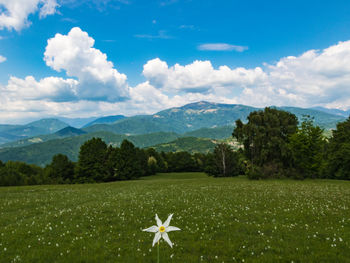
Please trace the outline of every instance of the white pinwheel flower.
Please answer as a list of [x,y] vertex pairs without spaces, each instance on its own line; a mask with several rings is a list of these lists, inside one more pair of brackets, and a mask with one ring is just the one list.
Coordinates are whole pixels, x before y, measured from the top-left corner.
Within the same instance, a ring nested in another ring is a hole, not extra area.
[[157,226],[152,226],[148,228],[143,230],[144,231],[149,232],[156,233],[154,237],[152,246],[153,246],[162,238],[172,247],[173,244],[169,238],[168,234],[166,233],[173,231],[177,231],[182,230],[178,228],[173,226],[169,226],[171,218],[172,218],[173,214],[170,214],[164,224],[162,222],[158,217],[157,213],[155,216],[155,217],[157,224]]

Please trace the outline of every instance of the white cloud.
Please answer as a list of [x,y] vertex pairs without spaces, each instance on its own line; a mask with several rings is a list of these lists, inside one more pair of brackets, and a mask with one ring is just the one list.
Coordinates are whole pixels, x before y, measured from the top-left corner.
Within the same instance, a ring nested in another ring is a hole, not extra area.
[[310,50],[297,57],[291,56],[283,58],[274,65],[267,65],[266,73],[268,73],[269,85],[268,90],[262,86],[255,89],[255,98],[257,93],[266,96],[270,92],[269,101],[271,103],[278,104],[293,105],[306,107],[318,105],[325,106],[336,102],[337,108],[348,109],[350,104],[344,102],[350,98],[350,66],[348,62],[350,59],[350,41],[345,41],[337,44],[323,50]]
[[39,13],[40,18],[44,18],[49,15],[52,15],[56,13],[56,9],[60,6],[59,5],[56,0],[45,0],[47,1],[42,1],[43,5],[40,9],[40,15]]
[[186,91],[187,92],[197,92],[201,93],[205,92],[209,92],[218,87],[241,88],[254,85],[265,82],[266,75],[261,68],[250,69],[240,68],[231,69],[226,66],[221,66],[217,69],[214,69],[210,61],[195,61],[191,64],[183,66],[176,64],[172,67],[168,67],[167,63],[158,58],[149,61],[144,65],[143,74],[149,81],[151,85],[170,92]]
[[6,61],[7,59],[7,58],[1,55],[0,56],[0,63],[2,63]]
[[243,46],[233,45],[225,43],[208,43],[206,44],[202,44],[198,46],[198,49],[204,51],[233,51],[242,52],[249,49],[247,48],[249,47]]
[[143,74],[151,85],[165,92],[175,94],[186,92],[191,94],[200,98],[211,95],[214,101],[227,99],[239,103],[262,107],[269,105],[288,105],[304,107],[320,106],[350,109],[350,63],[350,41],[345,41],[337,44],[323,50],[310,50],[299,56],[290,56],[282,58],[276,63],[271,65],[265,64],[263,68],[258,67],[254,69],[240,68],[230,68],[224,65],[215,70],[210,61],[197,61],[184,66],[176,64],[170,68],[166,62],[156,59],[148,61],[144,66]]
[[44,18],[49,15],[56,13],[56,9],[59,5],[58,6],[57,0],[0,0],[0,30],[6,28],[9,30],[15,29],[13,30],[19,31],[25,27],[27,27],[32,23],[28,20],[28,16],[35,13],[39,10],[39,14],[40,18]]
[[75,27],[66,35],[56,34],[54,38],[49,39],[44,55],[44,59],[47,65],[57,71],[64,70],[69,77],[76,77],[79,82],[77,89],[77,94],[80,99],[91,100],[120,101],[129,97],[129,88],[127,84],[127,79],[126,75],[119,73],[114,67],[113,63],[107,60],[107,55],[94,47],[94,39],[77,27]]
[[78,81],[71,79],[66,79],[55,77],[49,77],[36,81],[34,77],[28,76],[24,79],[13,77],[10,78],[6,87],[0,87],[1,93],[9,98],[18,99],[25,101],[31,100],[33,101],[38,100],[63,101],[69,101],[77,99],[77,91]]
[[[247,68],[230,68],[226,66],[214,68],[210,61],[195,61],[191,64],[170,66],[165,62],[157,58],[149,61],[144,65],[143,71],[146,81],[134,87],[129,87],[126,82],[126,76],[119,73],[107,59],[106,55],[93,47],[94,40],[78,28],[74,28],[67,36],[58,34],[53,38],[49,40],[45,53],[45,60],[47,65],[58,71],[64,70],[70,78],[66,79],[54,77],[50,77],[37,80],[30,76],[23,79],[11,77],[6,86],[0,88],[0,123],[13,122],[22,118],[38,118],[52,116],[80,117],[122,114],[130,116],[136,114],[151,114],[169,107],[175,107],[202,100],[231,104],[236,103],[262,107],[272,105],[282,106],[283,105],[307,107],[318,106],[332,107],[346,110],[350,108],[350,41],[341,42],[323,50],[310,50],[299,56],[290,56],[282,58],[276,63],[251,69]],[[122,94],[126,94],[129,99],[125,101],[121,100]]]
[[107,56],[97,49],[93,48],[95,41],[79,28],[74,28],[66,35],[57,34],[54,38],[49,39],[45,52],[44,57],[46,64],[55,70],[60,71],[64,70],[70,78],[66,79],[57,77],[48,77],[37,80],[32,76],[28,76],[23,79],[11,76],[6,86],[0,86],[0,94],[2,95],[0,99],[0,123],[3,122],[13,121],[14,119],[43,117],[61,115],[67,116],[72,115],[81,116],[95,115],[114,114],[118,109],[127,109],[129,101],[121,102],[130,96],[130,89],[126,82],[126,76],[120,73],[114,68],[113,63],[107,60]]

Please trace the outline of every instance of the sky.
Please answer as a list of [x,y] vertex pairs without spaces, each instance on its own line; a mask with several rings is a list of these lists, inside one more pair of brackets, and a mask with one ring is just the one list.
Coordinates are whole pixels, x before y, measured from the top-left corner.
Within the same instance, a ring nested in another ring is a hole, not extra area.
[[241,0],[26,0],[0,0],[0,123],[24,123],[46,117],[82,117],[118,115],[152,114],[161,110],[203,100],[218,103],[241,104],[259,107],[272,106],[322,107],[350,110],[350,1],[296,0],[275,1]]

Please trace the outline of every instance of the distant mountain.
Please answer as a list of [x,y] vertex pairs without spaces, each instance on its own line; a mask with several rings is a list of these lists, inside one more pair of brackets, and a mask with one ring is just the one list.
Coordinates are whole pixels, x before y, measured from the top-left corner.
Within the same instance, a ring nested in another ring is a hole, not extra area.
[[68,124],[68,125],[76,128],[80,128],[84,127],[87,123],[91,122],[97,119],[98,117],[79,118],[74,118],[58,117],[59,120],[63,122]]
[[[205,102],[199,102],[162,111],[152,115],[142,115],[118,119],[110,124],[95,124],[82,129],[76,129],[56,119],[45,119],[25,125],[0,125],[0,141],[13,140],[17,141],[1,145],[0,154],[0,160],[4,161],[11,160],[18,160],[43,165],[49,163],[53,155],[59,153],[65,154],[73,160],[77,160],[80,145],[93,137],[100,137],[111,145],[118,146],[123,139],[127,139],[133,142],[137,147],[148,147],[154,145],[163,150],[180,150],[201,151],[208,148],[212,139],[224,139],[230,137],[237,119],[245,121],[250,112],[262,109],[241,105],[220,104]],[[294,114],[301,120],[304,115],[314,116],[315,124],[325,128],[328,133],[337,123],[346,119],[345,117],[314,109],[307,109],[292,107],[278,107]],[[209,138],[209,140],[179,139],[184,137]],[[113,121],[113,118],[97,121]],[[203,147],[204,141],[207,146]]]
[[15,141],[19,140],[23,138],[22,136],[18,136],[6,133],[7,132],[0,132],[0,148],[1,146],[1,145],[8,142]]
[[171,152],[186,151],[192,153],[207,153],[213,151],[216,145],[216,142],[210,139],[203,138],[189,137],[182,137],[170,142],[156,145],[151,147],[152,148],[159,152],[163,151],[164,152]]
[[278,107],[278,109],[281,109],[292,113],[296,115],[300,121],[302,120],[303,116],[308,115],[314,118],[314,123],[319,126],[327,130],[335,128],[337,123],[345,120],[346,118],[342,116],[332,114],[317,110],[313,109],[308,109],[293,107]]
[[69,126],[63,122],[56,119],[41,119],[41,120],[29,123],[25,125],[0,125],[0,132],[3,132],[0,135],[0,142],[4,143],[35,136],[40,135],[50,134],[55,132],[63,128]]
[[86,132],[80,129],[75,128],[70,126],[69,126],[60,130],[53,134],[62,137],[66,137],[75,136],[79,135],[86,134]]
[[202,128],[207,128],[223,126],[233,126],[238,118],[245,119],[249,114],[251,112],[259,109],[242,105],[233,105],[204,102],[199,102],[186,105],[182,107],[168,109],[157,113],[153,115],[143,115],[126,118],[109,125],[94,125],[83,129],[88,132],[106,130],[120,134],[140,134],[157,132],[161,131],[168,132],[173,132],[181,134],[187,132],[196,130]]
[[21,125],[14,125],[4,124],[0,124],[0,132],[6,132],[6,131],[14,129],[23,126]]
[[350,114],[350,110],[346,111],[341,110],[337,109],[330,109],[322,107],[313,107],[315,108],[311,108],[313,109],[324,112],[331,114],[336,115],[342,116],[348,118]]
[[85,128],[93,125],[100,124],[110,124],[122,119],[126,118],[125,116],[121,115],[117,115],[113,116],[107,116],[99,118],[96,119],[84,125],[83,128]]
[[[245,122],[247,117],[252,111],[262,110],[261,109],[242,105],[230,104],[223,104],[203,102],[189,104],[181,107],[168,109],[152,115],[143,115],[126,118],[117,121],[112,124],[96,124],[83,129],[87,132],[107,131],[122,134],[141,134],[157,132],[161,131],[166,132],[184,133],[189,132],[203,128],[207,128],[227,126],[234,126],[237,119],[240,119]],[[279,109],[288,111],[294,114],[301,120],[304,115],[309,115],[315,119],[315,124],[327,129],[335,128],[337,123],[346,119],[342,116],[336,115],[313,109],[307,109],[292,107],[276,107]]]
[[15,129],[21,126],[22,125],[16,125],[0,124],[0,144],[6,143],[12,141],[19,140],[23,138],[22,136],[14,135],[10,133],[6,132],[13,129]]
[[45,142],[51,140],[62,138],[75,136],[84,134],[86,133],[85,131],[68,126],[68,127],[62,129],[52,134],[40,135],[19,140],[6,143],[0,145],[0,149],[1,148],[20,147],[30,145],[32,144]]
[[[24,125],[24,128],[29,128],[34,127],[38,129],[43,133],[40,134],[48,134],[53,133],[68,126],[67,123],[65,123],[57,119],[43,119],[33,122],[30,123],[26,125]],[[28,134],[25,130],[23,134],[23,136],[32,136],[32,134],[28,135],[29,133]]]

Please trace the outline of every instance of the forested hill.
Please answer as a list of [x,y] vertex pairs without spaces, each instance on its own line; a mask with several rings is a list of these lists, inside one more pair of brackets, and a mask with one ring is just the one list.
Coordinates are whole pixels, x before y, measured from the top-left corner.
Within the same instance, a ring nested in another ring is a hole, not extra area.
[[0,124],[0,144],[29,137],[46,134],[50,134],[58,131],[70,125],[56,119],[41,119],[41,120],[33,122],[23,125],[4,125]]
[[[245,121],[248,115],[252,112],[261,109],[243,105],[223,104],[204,102],[198,102],[179,107],[165,110],[152,115],[143,115],[126,118],[117,121],[111,124],[100,124],[94,125],[84,128],[85,132],[108,131],[120,134],[141,134],[157,132],[161,131],[168,132],[184,133],[204,128],[226,126],[234,126],[237,119]],[[294,107],[276,107],[294,114],[300,119],[305,115],[309,115],[314,118],[315,124],[327,129],[335,128],[337,123],[346,120],[344,116],[337,115],[313,109],[306,109]]]
[[[82,130],[71,128],[67,128],[54,134],[35,137],[8,144],[6,148],[0,148],[0,160],[5,162],[11,160],[21,161],[39,165],[44,165],[50,163],[53,156],[59,153],[67,155],[71,160],[76,161],[78,157],[80,146],[86,141],[94,137],[99,137],[109,145],[118,146],[125,139],[131,141],[135,146],[143,148],[157,145],[155,148],[168,151],[164,144],[171,143],[172,147],[178,150],[184,150],[191,149],[191,152],[208,152],[214,148],[214,144],[210,139],[223,139],[231,136],[234,127],[205,128],[188,133],[180,134],[169,132],[161,132],[139,135],[122,135],[104,131],[81,134]],[[179,138],[186,138],[191,136],[191,139],[176,141]],[[74,136],[64,136],[68,134],[73,134],[74,131]],[[200,140],[192,136],[200,138],[208,138]]]

